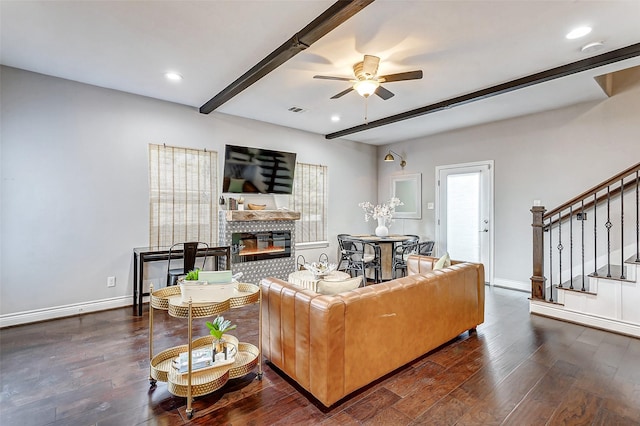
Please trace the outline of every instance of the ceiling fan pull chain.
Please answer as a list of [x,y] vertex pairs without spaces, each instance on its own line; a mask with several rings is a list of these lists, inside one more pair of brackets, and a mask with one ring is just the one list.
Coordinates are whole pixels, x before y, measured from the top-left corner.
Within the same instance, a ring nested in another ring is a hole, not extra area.
[[365,97],[365,116],[364,118],[365,124],[368,124],[368,97]]

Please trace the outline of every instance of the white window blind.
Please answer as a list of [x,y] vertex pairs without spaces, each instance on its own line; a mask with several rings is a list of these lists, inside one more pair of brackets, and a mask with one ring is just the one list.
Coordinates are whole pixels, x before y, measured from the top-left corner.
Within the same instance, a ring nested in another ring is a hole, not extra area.
[[296,222],[296,243],[327,242],[327,207],[328,202],[327,187],[327,166],[302,163],[296,163],[296,167],[292,200],[292,209],[301,213],[301,219]]
[[217,247],[217,152],[160,145],[149,144],[150,225],[149,232],[149,245],[163,247],[179,242],[200,241]]

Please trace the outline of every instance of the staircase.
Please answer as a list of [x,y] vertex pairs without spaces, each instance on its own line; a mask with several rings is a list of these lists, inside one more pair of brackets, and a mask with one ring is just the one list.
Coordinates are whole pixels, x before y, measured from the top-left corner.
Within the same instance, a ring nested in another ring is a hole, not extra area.
[[533,274],[531,278],[532,291],[530,302],[530,312],[632,336],[640,337],[640,220],[639,203],[640,181],[639,176],[640,162],[548,212],[541,206],[532,206],[533,222]]

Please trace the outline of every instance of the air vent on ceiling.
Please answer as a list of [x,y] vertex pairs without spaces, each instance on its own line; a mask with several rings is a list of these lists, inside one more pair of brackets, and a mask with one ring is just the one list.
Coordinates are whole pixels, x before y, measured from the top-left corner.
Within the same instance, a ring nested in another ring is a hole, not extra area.
[[302,113],[307,111],[307,110],[301,107],[293,106],[289,108],[288,111],[296,113]]

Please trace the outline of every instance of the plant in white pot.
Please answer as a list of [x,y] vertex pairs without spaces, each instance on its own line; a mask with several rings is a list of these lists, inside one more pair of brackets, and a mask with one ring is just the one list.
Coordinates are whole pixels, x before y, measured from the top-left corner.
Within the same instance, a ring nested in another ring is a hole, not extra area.
[[229,320],[225,320],[223,316],[218,316],[211,322],[207,321],[206,325],[209,329],[210,333],[214,338],[212,343],[216,361],[219,359],[217,355],[222,354],[223,359],[227,359],[227,345],[222,336],[228,331],[235,329],[237,326],[233,324]]
[[186,282],[190,282],[194,283],[198,281],[199,277],[199,269],[194,269],[196,270],[189,271],[184,278],[185,283]]

